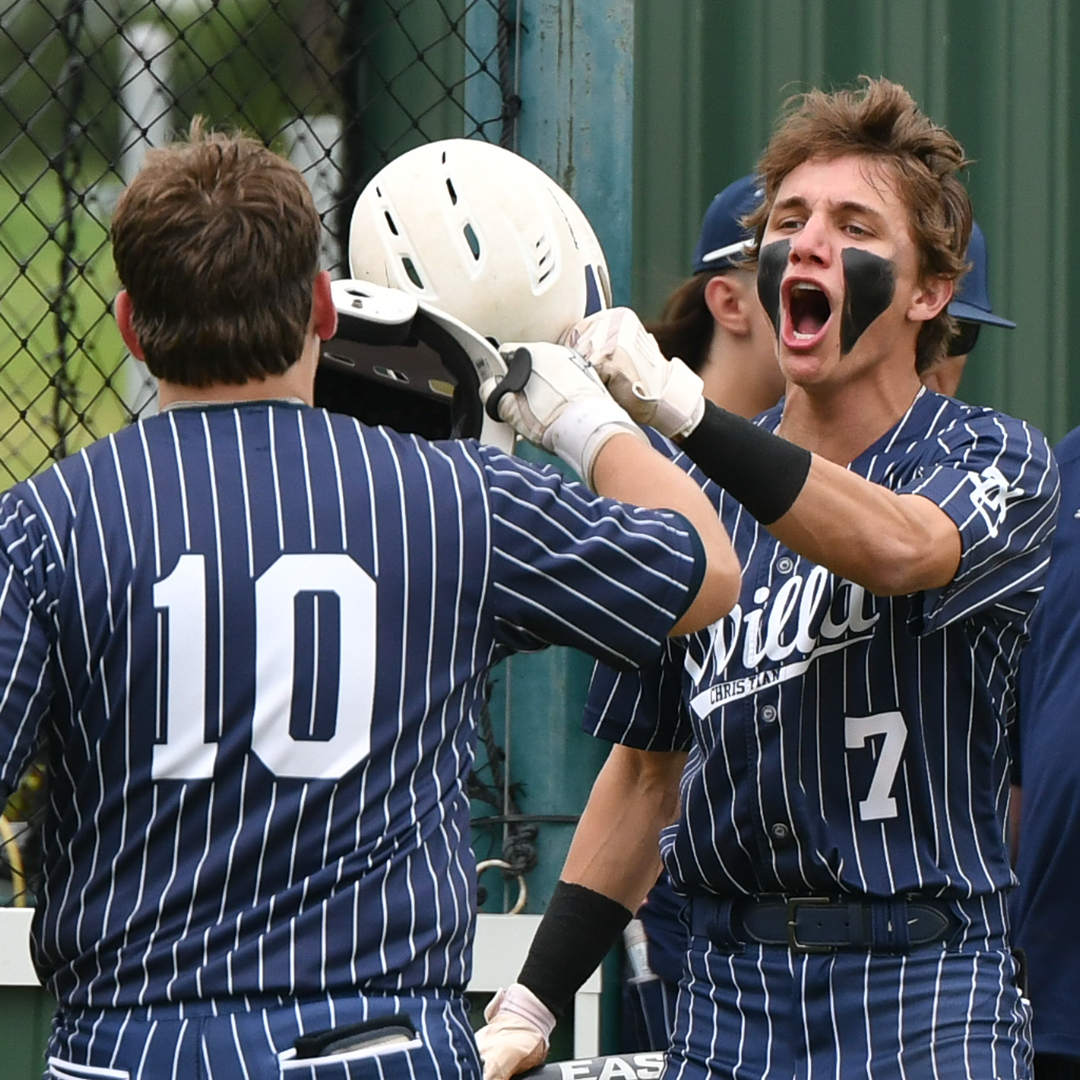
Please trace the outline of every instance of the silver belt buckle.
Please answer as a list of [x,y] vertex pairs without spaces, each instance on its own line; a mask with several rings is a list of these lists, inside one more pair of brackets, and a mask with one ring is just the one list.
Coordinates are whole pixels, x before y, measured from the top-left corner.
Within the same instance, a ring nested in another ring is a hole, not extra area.
[[835,950],[835,946],[826,944],[810,944],[801,942],[797,935],[797,912],[800,907],[811,906],[829,905],[832,901],[827,897],[819,896],[809,896],[805,897],[790,897],[787,902],[787,938],[789,948],[794,952],[803,953],[826,954],[831,953]]

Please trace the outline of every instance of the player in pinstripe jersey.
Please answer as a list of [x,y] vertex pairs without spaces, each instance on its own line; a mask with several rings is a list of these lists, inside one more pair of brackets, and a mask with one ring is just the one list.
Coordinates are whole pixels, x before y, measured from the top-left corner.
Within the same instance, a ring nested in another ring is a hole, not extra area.
[[706,403],[684,365],[665,360],[629,312],[603,313],[573,335],[620,401],[680,445],[672,451],[709,492],[745,566],[740,603],[709,630],[671,644],[661,665],[624,676],[598,667],[590,692],[585,726],[618,743],[595,786],[557,890],[518,982],[496,1001],[478,1038],[488,1078],[503,1077],[542,1056],[550,1022],[648,888],[656,871],[655,852],[625,838],[662,835],[663,862],[687,899],[688,945],[665,1078],[1029,1077],[1030,1011],[1017,988],[1003,899],[1013,880],[1004,841],[1017,662],[1046,570],[1058,492],[1056,469],[1043,436],[1020,421],[924,390],[918,376],[942,353],[952,328],[945,310],[963,263],[971,217],[967,196],[956,177],[963,150],[894,83],[868,80],[860,90],[801,96],[759,162],[766,202],[755,216],[759,292],[776,326],[787,391],[783,403],[751,423]]
[[[750,332],[739,342],[717,330],[710,347],[717,354],[728,381],[710,385],[710,375],[698,365],[693,336],[682,331],[683,326],[700,326],[686,317],[649,327],[665,356],[678,356],[703,377],[705,397],[733,412],[752,416],[775,402],[779,392],[748,414],[741,406],[762,396],[772,385],[765,376],[766,359],[770,359],[782,379],[776,360],[776,341],[770,322],[763,340],[746,316],[744,298],[741,309],[730,302],[740,294],[733,292],[719,313],[737,321],[724,325]],[[632,980],[630,990],[643,1004],[643,1014],[631,1018],[648,1033],[649,1048],[664,1049],[673,1029],[678,980],[685,947],[685,931],[680,917],[682,905],[664,874],[661,883],[652,889],[637,915],[648,938],[647,957],[654,976]],[[954,397],[968,358],[984,325],[1014,327],[1015,323],[993,312],[989,295],[986,241],[975,219],[965,259],[970,266],[947,308],[959,326],[956,336],[949,340],[947,354],[919,375],[929,389]],[[731,277],[731,255],[738,259],[745,241],[752,238],[741,226],[741,217],[756,208],[760,193],[756,178],[747,177],[730,185],[714,199],[706,214],[695,256],[695,273],[701,277],[717,274],[709,283]],[[701,297],[702,283],[692,281],[675,293],[667,305],[668,311],[687,313],[690,303],[672,304],[676,297]],[[729,397],[724,393],[737,383],[739,370],[747,370],[747,387]],[[632,935],[638,927],[632,921],[625,934]],[[1054,545],[1061,541],[1060,516]],[[751,277],[752,296],[756,302],[756,286]],[[1027,665],[1033,651],[1030,647],[1024,658]],[[1035,1007],[1036,1027],[1040,1011]]]
[[[570,351],[553,345],[534,359],[587,393],[569,405],[537,378],[523,396],[594,490],[672,509],[644,510],[609,499],[473,441],[430,443],[310,407],[319,347],[337,323],[327,275],[317,269],[320,222],[300,173],[252,139],[204,134],[196,124],[190,140],[152,153],[116,208],[112,241],[122,290],[115,311],[125,343],[158,375],[162,413],[105,439],[4,494],[0,511],[0,798],[43,741],[52,775],[41,894],[32,932],[33,962],[59,1006],[49,1047],[51,1077],[478,1077],[479,1065],[461,992],[468,980],[475,891],[465,790],[486,671],[508,653],[556,643],[578,646],[621,667],[655,658],[667,634],[705,625],[733,603],[739,571],[724,532],[697,485],[656,452]],[[369,1046],[368,1024],[390,1043]]]

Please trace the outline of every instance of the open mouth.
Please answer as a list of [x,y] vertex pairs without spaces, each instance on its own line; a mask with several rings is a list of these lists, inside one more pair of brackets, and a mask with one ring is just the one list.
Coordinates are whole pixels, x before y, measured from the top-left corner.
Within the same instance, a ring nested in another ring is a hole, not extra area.
[[831,303],[825,292],[814,284],[804,282],[794,284],[790,289],[788,296],[789,325],[795,341],[808,342],[817,338],[831,317]]

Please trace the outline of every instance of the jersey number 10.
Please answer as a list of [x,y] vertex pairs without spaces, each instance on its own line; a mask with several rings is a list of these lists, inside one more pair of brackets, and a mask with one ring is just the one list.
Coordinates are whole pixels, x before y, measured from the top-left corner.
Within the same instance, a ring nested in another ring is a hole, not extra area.
[[[276,777],[336,779],[361,762],[369,753],[375,674],[375,652],[371,635],[375,622],[376,583],[346,554],[284,554],[255,580],[255,698],[250,749]],[[208,780],[213,774],[218,744],[205,741],[207,669],[207,601],[205,556],[185,553],[169,575],[154,585],[154,606],[165,610],[169,621],[167,660],[166,740],[154,746],[152,774],[154,780]],[[290,730],[294,682],[296,597],[302,593],[333,594],[338,598],[339,626],[338,682],[333,734],[327,739],[297,739]]]

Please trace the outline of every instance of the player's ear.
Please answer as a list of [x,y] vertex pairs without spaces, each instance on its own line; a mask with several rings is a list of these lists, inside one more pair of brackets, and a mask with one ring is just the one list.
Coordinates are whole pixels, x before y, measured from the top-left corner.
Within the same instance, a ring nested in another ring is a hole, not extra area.
[[706,283],[704,295],[705,302],[715,322],[729,332],[737,336],[746,336],[750,331],[750,317],[745,298],[734,273],[716,275]]
[[320,340],[328,340],[336,335],[338,319],[336,308],[333,302],[330,284],[331,279],[329,274],[326,270],[318,272],[313,287],[312,327]]
[[952,279],[936,276],[928,276],[915,291],[908,312],[908,317],[914,321],[928,321],[938,315],[946,306],[952,298],[954,291],[954,283]]
[[131,354],[140,361],[145,361],[145,355],[132,325],[133,308],[130,296],[126,290],[121,290],[116,297],[114,303],[114,316],[124,342]]

